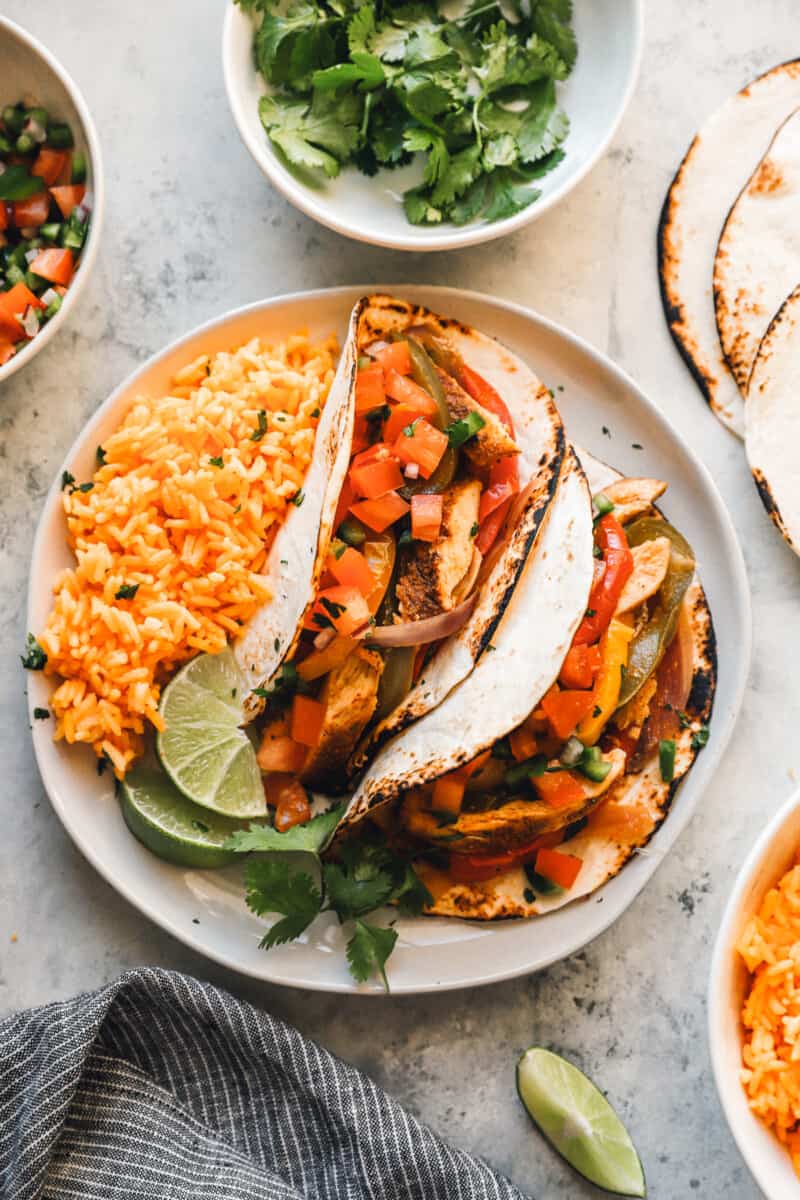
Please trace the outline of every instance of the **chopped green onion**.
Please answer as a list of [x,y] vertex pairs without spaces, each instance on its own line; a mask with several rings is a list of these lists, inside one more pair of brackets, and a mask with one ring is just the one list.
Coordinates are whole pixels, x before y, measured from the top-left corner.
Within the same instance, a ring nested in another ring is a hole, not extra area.
[[138,591],[140,584],[122,584],[115,594],[115,599],[133,599]]
[[50,146],[57,149],[71,149],[74,145],[74,138],[70,127],[67,123],[52,124],[49,130],[47,139]]
[[45,309],[43,315],[45,320],[50,320],[58,313],[62,305],[63,301],[62,297],[57,294]]
[[87,176],[87,162],[85,154],[81,151],[77,151],[73,154],[71,169],[71,184],[81,184],[85,183]]
[[586,747],[578,764],[578,769],[584,776],[597,783],[603,782],[611,770],[611,764],[603,759],[600,749],[596,746]]
[[470,410],[464,418],[457,420],[446,427],[445,432],[448,437],[450,446],[456,448],[460,447],[471,438],[475,436],[486,423],[479,413]]
[[593,497],[593,504],[595,509],[600,516],[606,515],[614,511],[615,505],[604,493],[600,492]]
[[26,167],[20,164],[12,164],[7,167],[0,177],[0,200],[13,202],[27,199],[44,189],[44,181],[37,176],[32,176]]
[[705,746],[708,742],[710,735],[710,729],[706,726],[702,726],[692,735],[691,744],[694,749],[699,749]]
[[21,132],[26,119],[25,112],[19,107],[15,105],[5,106],[2,112],[2,116],[3,124],[10,133],[17,134]]
[[530,778],[544,774],[547,767],[547,757],[541,753],[517,763],[504,772],[504,783],[509,786],[517,786]]
[[37,147],[37,143],[33,137],[28,133],[23,132],[17,138],[15,144],[15,149],[18,154],[23,155],[28,155]]
[[367,536],[366,531],[362,524],[352,517],[347,517],[341,523],[337,531],[337,537],[349,545],[357,548],[364,544]]
[[674,739],[662,739],[659,743],[659,761],[661,777],[664,782],[670,782],[674,779],[676,750],[676,743]]
[[258,411],[258,424],[256,429],[250,436],[252,441],[260,441],[267,432],[267,415],[264,409]]
[[28,121],[32,120],[46,129],[50,121],[50,115],[47,109],[40,106],[35,106],[26,110],[26,117]]

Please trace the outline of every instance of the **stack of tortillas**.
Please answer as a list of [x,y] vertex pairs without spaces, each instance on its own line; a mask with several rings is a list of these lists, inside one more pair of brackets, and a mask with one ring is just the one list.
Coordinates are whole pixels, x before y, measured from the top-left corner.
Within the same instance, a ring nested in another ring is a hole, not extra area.
[[662,213],[659,238],[659,265],[664,309],[673,337],[708,403],[720,420],[745,441],[749,464],[766,509],[790,546],[800,555],[800,59],[779,66],[756,79],[716,111],[695,137],[669,189]]

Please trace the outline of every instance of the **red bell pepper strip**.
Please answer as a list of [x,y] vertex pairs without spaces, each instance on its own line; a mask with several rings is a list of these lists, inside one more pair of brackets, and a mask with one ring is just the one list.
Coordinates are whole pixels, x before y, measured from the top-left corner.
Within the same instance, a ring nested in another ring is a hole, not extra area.
[[623,588],[633,569],[633,559],[623,527],[612,513],[599,518],[595,528],[595,539],[602,552],[605,569],[593,585],[590,594],[587,613],[573,638],[573,645],[591,644],[596,642],[609,625]]
[[602,658],[599,646],[573,645],[566,656],[559,675],[559,682],[565,689],[591,689],[602,665]]
[[542,849],[559,844],[563,839],[563,830],[543,835],[523,847],[493,855],[463,854],[452,854],[450,858],[449,872],[456,882],[477,882],[492,878],[534,858]]

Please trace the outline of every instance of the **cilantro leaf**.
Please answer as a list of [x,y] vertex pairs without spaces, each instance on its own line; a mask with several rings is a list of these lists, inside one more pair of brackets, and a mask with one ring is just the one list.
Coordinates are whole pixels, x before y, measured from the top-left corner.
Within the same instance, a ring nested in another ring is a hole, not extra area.
[[351,55],[360,52],[368,52],[370,48],[370,41],[374,37],[376,29],[374,8],[369,4],[362,4],[350,18],[347,29],[348,45]]
[[388,993],[389,987],[384,965],[395,947],[398,935],[395,930],[372,925],[357,919],[354,932],[346,947],[346,954],[351,973],[357,982],[365,982],[374,971],[378,972]]
[[315,89],[319,91],[328,91],[354,84],[359,84],[363,90],[370,90],[381,86],[385,80],[385,74],[379,58],[372,54],[364,51],[356,51],[351,53],[351,62],[342,63],[314,73],[312,82]]
[[33,634],[29,632],[26,639],[25,655],[21,657],[21,661],[24,668],[28,670],[42,670],[47,662],[47,655]]
[[312,817],[307,823],[296,825],[282,833],[273,827],[254,823],[248,829],[234,832],[225,842],[225,848],[236,852],[269,851],[299,851],[319,853],[327,846],[345,811],[345,804],[340,804]]
[[390,899],[395,889],[395,880],[391,871],[391,858],[378,848],[354,843],[343,850],[341,862],[324,863],[323,875],[329,906],[334,910],[341,921],[361,916],[380,907]]
[[477,411],[470,411],[464,418],[456,420],[447,426],[444,432],[447,434],[450,446],[457,448],[462,446],[482,429],[486,422]]
[[321,893],[309,874],[292,870],[284,859],[265,858],[249,861],[245,874],[246,900],[249,908],[260,917],[268,913],[279,913],[284,917],[269,929],[260,943],[264,949],[295,939],[302,933],[320,912],[322,901]]
[[569,70],[573,68],[577,58],[577,45],[574,33],[569,22],[572,16],[572,0],[537,0],[532,15],[533,27],[540,38],[552,45]]
[[409,863],[407,864],[404,876],[400,886],[396,889],[393,899],[397,902],[400,913],[404,916],[419,916],[425,908],[433,904],[433,898],[425,885]]
[[263,96],[259,103],[260,118],[272,141],[292,165],[314,169],[321,169],[331,178],[339,173],[341,163],[345,161],[355,148],[359,134],[359,123],[362,101],[355,93],[338,96],[315,91],[310,105],[305,101],[278,101],[270,96]]

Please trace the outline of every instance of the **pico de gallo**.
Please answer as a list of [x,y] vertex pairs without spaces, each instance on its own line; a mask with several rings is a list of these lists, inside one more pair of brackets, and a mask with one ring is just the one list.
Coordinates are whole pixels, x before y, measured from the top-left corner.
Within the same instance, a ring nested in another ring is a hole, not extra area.
[[0,366],[7,362],[57,314],[77,269],[89,229],[91,203],[86,189],[87,163],[85,154],[76,148],[72,129],[31,98],[3,107],[0,119]]
[[474,606],[483,565],[501,535],[520,484],[513,421],[500,395],[450,348],[422,326],[392,340],[367,345],[359,361],[355,389],[355,425],[348,472],[338,500],[331,546],[316,596],[308,611],[299,645],[264,698],[267,707],[258,757],[277,828],[283,830],[310,817],[307,786],[340,793],[347,787],[349,761],[361,739],[401,703],[419,677],[435,645],[462,627]]
[[587,607],[557,679],[526,720],[491,748],[431,785],[409,791],[384,827],[393,840],[407,839],[437,870],[424,880],[431,890],[488,881],[520,865],[527,873],[531,898],[573,887],[582,869],[581,857],[559,848],[583,827],[620,779],[639,772],[657,754],[662,781],[671,782],[675,769],[676,734],[681,727],[692,681],[692,645],[685,600],[695,569],[694,553],[686,540],[652,506],[667,485],[657,480],[621,479],[594,498],[594,578]]

